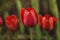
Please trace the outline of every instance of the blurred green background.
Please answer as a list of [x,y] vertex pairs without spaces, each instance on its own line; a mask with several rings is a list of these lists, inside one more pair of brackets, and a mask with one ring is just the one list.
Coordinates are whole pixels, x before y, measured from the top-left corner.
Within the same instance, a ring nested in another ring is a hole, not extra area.
[[[0,35],[1,33],[0,38],[0,40],[56,40],[60,40],[60,24],[59,26],[60,22],[60,0],[0,0],[0,17],[1,15],[4,21],[6,21],[5,20],[6,16],[14,14],[20,19],[20,23],[19,28],[21,25],[21,28],[16,31],[16,35],[15,32],[10,32],[6,27],[5,22],[3,23],[2,27],[0,27],[1,29]],[[40,29],[39,22],[36,28],[32,28],[31,34],[32,33],[30,38],[30,33],[29,28],[24,27],[24,25],[23,25],[21,20],[20,17],[20,12],[21,8],[29,8],[27,7],[32,7],[36,9],[34,10],[36,10],[38,14],[42,14],[43,16],[47,14],[52,15],[50,16],[54,16],[58,18],[58,21],[56,25],[55,26],[54,30],[50,32],[49,31],[47,35],[46,36],[46,32],[45,32]],[[31,38],[32,38],[33,39],[31,39]]]

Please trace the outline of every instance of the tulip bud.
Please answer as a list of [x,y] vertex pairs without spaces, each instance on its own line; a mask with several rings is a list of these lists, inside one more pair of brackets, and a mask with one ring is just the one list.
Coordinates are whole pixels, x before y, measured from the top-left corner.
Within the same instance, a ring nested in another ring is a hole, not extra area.
[[40,24],[42,29],[47,30],[53,30],[54,28],[55,23],[56,25],[57,19],[57,18],[51,16],[47,14],[46,16],[45,14],[44,18],[41,14],[41,17],[39,14],[40,18]]
[[21,13],[21,17],[23,24],[27,27],[29,27],[36,26],[36,25],[38,22],[38,17],[36,12],[34,8],[22,8]]
[[11,31],[15,31],[17,29],[19,20],[18,19],[15,15],[10,15],[12,16],[7,16],[6,19],[6,24],[7,28]]

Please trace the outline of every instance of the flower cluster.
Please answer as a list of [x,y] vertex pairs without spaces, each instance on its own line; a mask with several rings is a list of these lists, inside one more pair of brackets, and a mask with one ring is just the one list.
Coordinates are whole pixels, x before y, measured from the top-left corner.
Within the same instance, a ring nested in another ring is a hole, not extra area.
[[[38,23],[38,16],[39,18],[40,24],[42,29],[47,30],[53,30],[54,28],[54,26],[57,22],[57,18],[55,17],[53,17],[47,14],[45,16],[39,15],[37,13],[34,8],[22,8],[21,11],[21,16],[20,16],[23,23],[26,27],[35,27]],[[15,16],[17,15],[9,15],[11,16],[7,16],[5,22],[8,29],[14,31],[17,29],[19,23],[19,19]],[[4,24],[3,23],[1,16],[0,19],[0,25]]]

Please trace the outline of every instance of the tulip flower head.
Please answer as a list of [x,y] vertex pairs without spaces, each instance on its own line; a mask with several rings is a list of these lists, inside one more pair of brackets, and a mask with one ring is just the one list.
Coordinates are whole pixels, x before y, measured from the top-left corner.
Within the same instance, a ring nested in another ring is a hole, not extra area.
[[0,15],[0,25],[4,24],[3,23],[2,17]]
[[57,19],[57,18],[51,16],[47,14],[47,15],[44,16],[40,15],[39,15],[41,28],[45,30],[53,30],[54,28],[55,23],[56,25]]
[[6,19],[6,24],[7,28],[11,31],[15,31],[17,29],[19,20],[18,19],[15,15],[10,15],[12,16],[7,16]]
[[27,27],[29,27],[36,26],[36,25],[38,22],[38,17],[36,12],[34,8],[22,8],[21,13],[21,17],[23,24]]

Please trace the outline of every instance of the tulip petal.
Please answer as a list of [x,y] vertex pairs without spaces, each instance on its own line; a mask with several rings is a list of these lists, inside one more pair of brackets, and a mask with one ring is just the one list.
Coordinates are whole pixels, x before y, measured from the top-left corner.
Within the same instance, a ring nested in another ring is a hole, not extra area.
[[51,16],[49,19],[49,27],[51,31],[53,28],[53,18]]
[[42,26],[44,30],[46,27],[46,17],[43,17],[42,22]]

